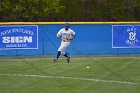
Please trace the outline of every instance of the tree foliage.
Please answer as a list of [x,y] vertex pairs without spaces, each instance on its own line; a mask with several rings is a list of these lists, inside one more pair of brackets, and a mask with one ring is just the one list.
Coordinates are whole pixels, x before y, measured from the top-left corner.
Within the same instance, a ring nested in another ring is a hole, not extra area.
[[69,0],[0,0],[1,1],[0,6],[0,21],[3,22],[13,21],[14,22],[18,22],[27,21],[25,22],[32,21],[37,21],[35,22],[42,21],[140,21],[140,1],[138,0],[73,0],[75,1]]

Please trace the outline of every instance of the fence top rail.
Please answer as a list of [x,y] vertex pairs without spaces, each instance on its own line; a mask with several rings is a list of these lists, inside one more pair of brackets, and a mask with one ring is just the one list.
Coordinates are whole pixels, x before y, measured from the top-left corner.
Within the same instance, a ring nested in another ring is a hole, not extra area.
[[[66,22],[0,22],[0,25],[24,25],[27,24],[25,25],[36,24],[63,24]],[[140,24],[140,22],[68,22],[71,24]]]

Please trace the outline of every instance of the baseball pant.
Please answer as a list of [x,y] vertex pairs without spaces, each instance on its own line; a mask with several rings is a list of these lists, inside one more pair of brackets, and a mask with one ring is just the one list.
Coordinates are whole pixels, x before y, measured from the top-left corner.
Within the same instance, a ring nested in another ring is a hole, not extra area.
[[64,56],[66,48],[70,45],[70,42],[66,42],[62,41],[60,47],[59,46],[58,51],[61,51],[61,55],[62,53]]

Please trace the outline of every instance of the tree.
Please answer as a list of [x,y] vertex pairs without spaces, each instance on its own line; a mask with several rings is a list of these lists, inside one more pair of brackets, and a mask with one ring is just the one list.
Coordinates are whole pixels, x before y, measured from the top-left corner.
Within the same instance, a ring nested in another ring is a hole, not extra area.
[[138,0],[73,0],[75,1],[67,0],[1,0],[0,7],[0,21],[44,21],[140,21],[140,1]]

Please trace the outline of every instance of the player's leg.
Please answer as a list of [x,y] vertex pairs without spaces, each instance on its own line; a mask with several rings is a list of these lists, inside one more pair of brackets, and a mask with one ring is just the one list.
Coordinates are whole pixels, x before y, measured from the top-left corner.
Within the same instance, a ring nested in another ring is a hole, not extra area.
[[66,49],[70,44],[70,42],[66,42],[65,44],[65,48],[64,46],[62,53],[64,57],[66,57],[68,64],[70,62],[70,58],[65,51]]
[[61,54],[61,50],[63,46],[62,41],[61,44],[59,48],[58,49],[57,55],[56,56],[54,60],[52,61],[56,62],[59,58],[59,57]]
[[68,64],[70,62],[70,58],[67,54],[67,53],[64,52],[66,51],[62,51],[62,55],[65,57],[66,57]]
[[57,54],[56,58],[58,61],[59,56],[61,55],[61,51],[58,51]]
[[59,46],[58,51],[56,57],[53,61],[56,62],[59,58],[65,47],[65,45],[63,41],[62,40],[60,47]]
[[65,56],[67,60],[68,64],[70,62],[70,58],[66,53],[62,56]]
[[58,51],[56,57],[56,58],[52,61],[57,62],[58,59],[61,54],[61,51]]
[[66,57],[68,64],[70,61],[70,57],[66,54],[68,53],[63,52],[63,56]]

